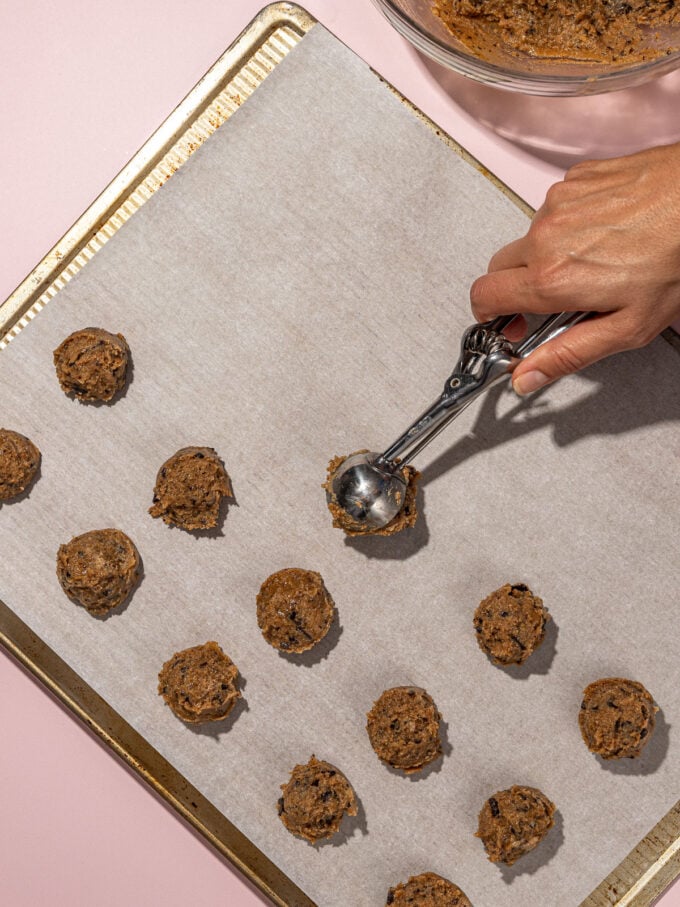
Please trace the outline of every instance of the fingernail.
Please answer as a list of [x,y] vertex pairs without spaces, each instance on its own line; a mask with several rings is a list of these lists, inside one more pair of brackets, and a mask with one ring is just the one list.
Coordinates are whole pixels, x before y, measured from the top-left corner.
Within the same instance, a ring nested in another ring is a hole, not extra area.
[[550,378],[542,372],[537,370],[534,370],[524,373],[513,380],[513,389],[520,397],[535,392],[549,383]]

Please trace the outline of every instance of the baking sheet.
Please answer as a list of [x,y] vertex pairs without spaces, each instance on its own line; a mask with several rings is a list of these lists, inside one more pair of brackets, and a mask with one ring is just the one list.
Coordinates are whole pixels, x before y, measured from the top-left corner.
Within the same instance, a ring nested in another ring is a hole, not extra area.
[[[679,412],[676,354],[663,342],[596,367],[525,404],[500,391],[461,418],[425,455],[424,521],[408,537],[347,543],[331,528],[319,487],[329,455],[387,443],[437,393],[468,321],[467,288],[496,247],[527,229],[525,215],[417,121],[359,60],[317,25],[232,119],[145,205],[0,357],[4,423],[30,435],[43,451],[42,477],[26,500],[0,510],[4,556],[21,567],[6,574],[2,597],[142,734],[321,905],[380,903],[389,884],[427,867],[455,879],[477,905],[578,903],[677,799],[679,774],[669,727],[679,699],[673,680],[673,621],[665,615],[677,582],[674,530],[678,494],[674,430]],[[74,534],[108,524],[129,532],[142,553],[146,576],[126,611],[99,622],[67,602],[52,571],[57,546]],[[290,564],[321,570],[337,602],[341,625],[316,663],[281,658],[263,642],[255,622],[254,595],[268,572]],[[155,695],[156,672],[169,653],[208,638],[218,639],[243,671],[247,704],[227,730],[192,731],[179,724]],[[194,539],[146,516],[157,467],[176,447],[205,442],[221,451],[237,495],[220,537]],[[391,774],[375,759],[363,730],[364,714],[383,688],[413,682],[431,691],[448,725],[449,753],[439,767],[417,782]],[[580,743],[576,719],[582,686],[611,672],[638,678],[651,689],[665,714],[641,763],[603,769]],[[353,782],[363,806],[352,833],[338,845],[313,848],[290,837],[274,815],[279,782],[312,752],[339,765]],[[485,662],[473,640],[470,615],[480,597],[508,579],[529,581],[550,607],[560,632],[517,678]],[[70,330],[92,323],[126,334],[136,367],[127,395],[111,407],[85,408],[61,395],[51,370],[51,351]],[[539,785],[560,807],[560,822],[541,849],[508,872],[489,865],[472,833],[480,804],[491,791],[515,782]]]

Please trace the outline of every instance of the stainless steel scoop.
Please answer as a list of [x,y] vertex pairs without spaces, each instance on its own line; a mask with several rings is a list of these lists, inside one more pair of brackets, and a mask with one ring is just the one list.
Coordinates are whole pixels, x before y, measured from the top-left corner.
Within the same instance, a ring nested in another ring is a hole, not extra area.
[[406,486],[401,470],[471,403],[484,392],[510,375],[518,363],[542,344],[552,339],[587,316],[584,312],[554,314],[522,341],[514,345],[501,333],[516,316],[505,316],[486,323],[473,325],[466,330],[462,339],[460,356],[454,370],[447,380],[441,396],[392,444],[382,453],[369,452],[355,454],[345,460],[332,476],[330,487],[330,498],[349,515],[353,522],[369,530],[383,528],[397,515],[404,503]]

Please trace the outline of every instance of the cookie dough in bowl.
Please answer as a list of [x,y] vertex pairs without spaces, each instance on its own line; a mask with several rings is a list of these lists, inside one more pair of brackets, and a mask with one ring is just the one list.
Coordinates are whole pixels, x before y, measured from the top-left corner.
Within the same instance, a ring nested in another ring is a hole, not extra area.
[[158,692],[177,717],[186,722],[195,724],[221,720],[229,715],[241,695],[237,685],[238,668],[215,641],[209,641],[204,644],[185,649],[176,653],[164,663],[159,674]]
[[545,628],[550,616],[541,599],[524,584],[505,584],[482,601],[476,609],[473,622],[478,644],[496,665],[522,665],[542,642],[545,635]]
[[53,355],[56,372],[62,390],[83,402],[109,402],[125,387],[131,351],[123,334],[113,334],[100,328],[88,327],[72,333],[58,346]]
[[582,736],[589,750],[606,760],[639,757],[652,735],[655,724],[655,714],[658,710],[651,695],[641,683],[623,678],[603,678],[588,685],[584,691],[579,716],[579,723]]
[[212,447],[191,447],[181,448],[164,462],[157,474],[152,505],[148,510],[152,517],[161,517],[165,523],[189,531],[212,529],[218,525],[222,498],[232,498],[231,481],[219,456]]
[[386,907],[444,907],[472,907],[471,903],[459,887],[448,880],[432,872],[426,872],[412,877],[405,883],[401,883],[389,889],[386,901]]
[[475,836],[482,840],[489,860],[493,862],[502,862],[509,866],[513,865],[518,859],[531,851],[542,841],[554,824],[555,806],[541,791],[532,787],[514,786],[509,789],[497,792],[486,801],[480,812],[478,830]]
[[680,12],[672,0],[553,0],[549,3],[541,0],[433,0],[433,9],[454,35],[458,36],[475,53],[492,60],[494,43],[514,52],[541,59],[617,64],[646,62],[678,47],[661,44],[655,47],[646,38],[651,30],[677,27],[680,23]]
[[293,834],[313,843],[332,837],[339,829],[345,815],[356,816],[358,809],[355,794],[347,779],[339,769],[327,762],[318,760],[313,755],[306,765],[298,764],[292,770],[290,780],[281,786],[282,794],[278,802],[279,817],[287,829]]
[[41,454],[37,447],[25,436],[9,429],[1,428],[0,433],[0,502],[9,501],[21,494],[31,483],[35,477],[40,464]]
[[494,87],[533,95],[556,96],[589,95],[637,85],[677,68],[680,58],[680,11],[672,0],[554,0],[550,3],[539,0],[373,0],[393,26],[419,50],[453,71]]
[[367,715],[367,731],[372,747],[380,759],[388,765],[408,774],[418,772],[441,756],[440,724],[441,716],[432,698],[423,688],[404,686],[389,689],[383,692]]
[[302,653],[310,649],[326,636],[334,618],[335,612],[334,602],[318,572],[296,568],[285,568],[269,576],[263,583],[257,596],[257,621],[265,640],[274,647],[285,653]]
[[63,590],[71,600],[87,609],[91,614],[99,616],[104,615],[123,603],[129,597],[140,579],[140,560],[138,551],[130,538],[118,529],[108,528],[90,531],[75,537],[69,542],[60,546],[57,556],[57,575]]

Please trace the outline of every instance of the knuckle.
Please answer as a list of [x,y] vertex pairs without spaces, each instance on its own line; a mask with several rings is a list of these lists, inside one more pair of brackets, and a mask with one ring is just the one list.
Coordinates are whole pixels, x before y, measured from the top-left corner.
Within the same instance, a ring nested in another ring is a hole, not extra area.
[[560,206],[563,202],[565,197],[570,194],[571,190],[563,180],[550,186],[545,197],[545,205],[549,211],[550,210]]
[[597,170],[599,162],[594,159],[588,159],[583,161],[578,162],[570,167],[564,177],[565,181],[582,176]]
[[533,258],[541,254],[543,250],[549,251],[554,241],[555,234],[560,224],[560,217],[554,210],[548,212],[539,219],[532,223],[529,234],[530,244],[530,248]]

